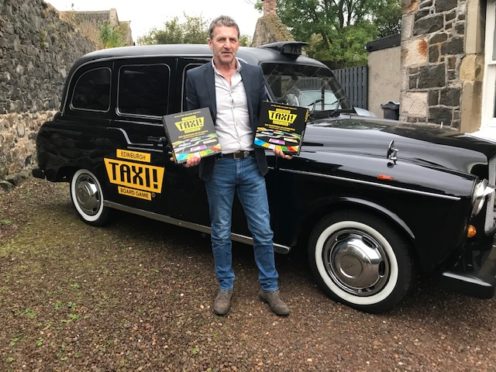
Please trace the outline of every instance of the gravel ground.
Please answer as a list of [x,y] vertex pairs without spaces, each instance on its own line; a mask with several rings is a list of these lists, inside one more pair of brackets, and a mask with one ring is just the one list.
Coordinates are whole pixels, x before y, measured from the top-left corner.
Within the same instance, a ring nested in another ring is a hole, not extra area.
[[9,192],[0,192],[0,370],[94,370],[98,371],[127,370],[295,371],[306,370],[344,371],[379,370],[496,370],[493,317],[496,313],[496,300],[478,300],[442,291],[433,284],[424,284],[395,310],[385,315],[372,315],[359,312],[331,301],[315,285],[304,260],[297,255],[277,256],[283,296],[293,312],[288,318],[277,318],[257,297],[257,276],[250,247],[239,244],[234,248],[234,262],[237,279],[232,309],[227,317],[217,317],[212,313],[211,303],[216,290],[208,237],[179,228],[120,213],[107,228],[91,228],[80,221],[73,210],[68,195],[68,185],[30,179]]

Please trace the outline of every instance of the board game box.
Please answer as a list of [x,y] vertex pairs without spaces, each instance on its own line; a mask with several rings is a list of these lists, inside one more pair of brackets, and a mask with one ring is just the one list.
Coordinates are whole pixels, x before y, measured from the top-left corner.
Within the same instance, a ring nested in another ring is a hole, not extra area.
[[191,157],[195,156],[206,157],[222,152],[218,140],[213,121],[208,108],[202,108],[197,110],[192,110],[174,114],[163,116],[163,122],[168,140],[172,148],[173,157],[176,163],[184,163]]
[[270,102],[263,102],[261,108],[259,125],[256,132],[253,144],[259,147],[273,149],[280,148],[285,154],[292,155],[296,155],[300,153],[301,145],[309,113],[307,108],[303,107],[286,105]]

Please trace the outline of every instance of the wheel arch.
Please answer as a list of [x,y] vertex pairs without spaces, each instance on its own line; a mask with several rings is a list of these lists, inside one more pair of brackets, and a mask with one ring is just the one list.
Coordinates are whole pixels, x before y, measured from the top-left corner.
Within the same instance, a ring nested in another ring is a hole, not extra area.
[[[87,162],[80,162],[82,163],[68,165],[61,167],[56,171],[55,180],[58,182],[70,182],[73,176],[78,170],[82,169],[86,169],[93,173],[99,177],[103,177],[104,173],[101,168],[102,167],[97,166],[93,163]],[[101,178],[100,181],[104,181]],[[103,165],[103,160],[102,163]],[[103,188],[103,183],[102,186]]]
[[419,259],[412,247],[415,240],[415,235],[403,219],[393,212],[376,203],[364,199],[349,197],[338,197],[325,200],[319,200],[315,205],[311,212],[304,217],[301,233],[301,243],[307,242],[308,238],[316,224],[327,215],[341,210],[352,209],[373,214],[380,217],[387,222],[410,243],[410,252],[416,261]]
[[72,177],[76,172],[79,169],[81,169],[81,167],[71,166],[67,166],[60,168],[58,172],[57,173],[57,181],[71,182]]

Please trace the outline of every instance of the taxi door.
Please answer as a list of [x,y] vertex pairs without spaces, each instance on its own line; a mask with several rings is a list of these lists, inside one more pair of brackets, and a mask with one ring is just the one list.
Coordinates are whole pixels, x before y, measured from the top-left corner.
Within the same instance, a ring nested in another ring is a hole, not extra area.
[[[181,220],[196,224],[193,228],[202,231],[207,231],[210,225],[209,218],[207,198],[203,181],[198,177],[198,167],[187,168],[182,164],[177,164],[171,161],[169,165],[169,172],[166,178],[168,186],[174,196],[174,200],[168,200],[168,205],[172,211],[172,215]],[[175,82],[171,87],[171,97],[175,97],[171,105],[171,111],[168,113],[176,113],[186,111],[185,91],[186,73],[189,69],[199,66],[209,61],[211,57],[207,56],[197,56],[199,57],[187,58],[178,57],[177,61]],[[169,152],[170,150],[169,144],[167,144]],[[163,129],[165,134],[165,126]]]
[[115,155],[104,159],[107,174],[110,205],[115,208],[128,211],[132,207],[132,212],[156,219],[179,224],[190,222],[208,224],[208,214],[196,213],[198,209],[205,211],[206,200],[202,201],[201,195],[204,190],[203,185],[197,176],[197,169],[188,169],[172,161],[162,119],[164,115],[175,113],[181,110],[177,86],[181,87],[182,74],[178,74],[176,57],[154,57],[148,58],[118,61],[114,65],[116,93],[116,117],[109,129],[115,145]]

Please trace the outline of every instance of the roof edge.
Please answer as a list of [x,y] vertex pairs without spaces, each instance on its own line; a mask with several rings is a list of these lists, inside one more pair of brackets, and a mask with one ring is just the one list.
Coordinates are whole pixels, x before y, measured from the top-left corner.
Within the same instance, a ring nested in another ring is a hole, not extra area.
[[368,53],[375,51],[396,47],[401,45],[401,34],[397,33],[399,34],[394,34],[372,41],[366,44],[366,49]]

